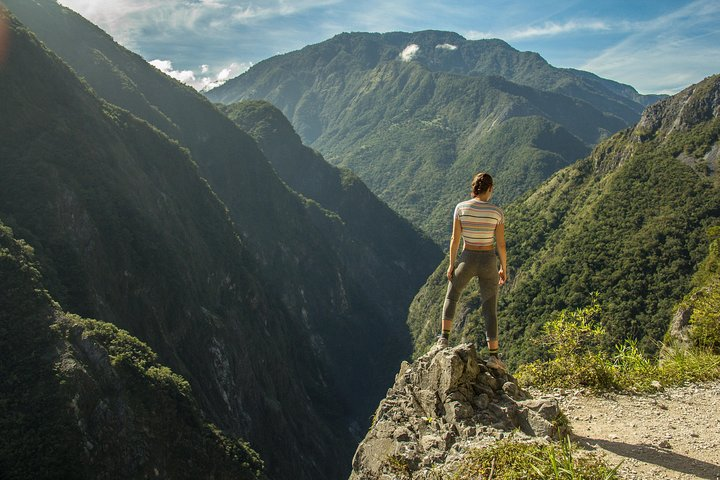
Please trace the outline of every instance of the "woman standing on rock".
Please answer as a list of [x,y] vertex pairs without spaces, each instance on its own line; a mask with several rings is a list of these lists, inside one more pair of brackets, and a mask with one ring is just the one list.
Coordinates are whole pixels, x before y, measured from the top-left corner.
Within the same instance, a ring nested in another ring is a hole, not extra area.
[[[507,279],[507,266],[503,211],[494,204],[489,203],[493,192],[493,179],[488,173],[481,172],[474,176],[472,183],[472,199],[459,203],[455,208],[453,218],[453,228],[450,246],[450,263],[447,273],[449,282],[441,320],[442,334],[438,341],[439,346],[447,347],[458,298],[472,277],[477,277],[482,303],[482,315],[485,321],[486,335],[490,355],[488,366],[505,369],[504,365],[498,358],[497,296],[499,285],[503,285]],[[463,250],[456,266],[455,263],[461,237],[464,243]],[[496,246],[501,268],[497,268]]]

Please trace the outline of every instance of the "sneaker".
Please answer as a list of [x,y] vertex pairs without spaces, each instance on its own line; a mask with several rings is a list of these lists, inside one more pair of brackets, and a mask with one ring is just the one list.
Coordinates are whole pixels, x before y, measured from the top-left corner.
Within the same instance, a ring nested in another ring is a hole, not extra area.
[[449,344],[448,338],[446,338],[442,336],[439,336],[436,345],[441,348],[446,348],[450,345]]
[[486,365],[490,368],[492,368],[500,371],[504,373],[507,373],[507,368],[505,364],[496,356],[490,356],[486,362]]

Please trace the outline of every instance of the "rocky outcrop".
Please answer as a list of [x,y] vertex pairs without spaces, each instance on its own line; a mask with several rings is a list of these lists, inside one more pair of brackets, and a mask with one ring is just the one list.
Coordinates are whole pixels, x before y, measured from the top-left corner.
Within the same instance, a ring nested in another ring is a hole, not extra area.
[[464,344],[453,348],[435,347],[412,364],[403,362],[394,384],[376,411],[371,429],[357,449],[353,462],[352,480],[396,479],[400,471],[405,478],[415,479],[426,478],[431,470],[444,469],[450,470],[471,449],[485,447],[513,432],[516,439],[526,441],[555,438],[565,433],[566,422],[555,399],[532,399],[528,393],[519,388],[514,378],[505,372],[489,367],[479,359],[473,344]]
[[697,84],[691,86],[671,97],[646,108],[639,122],[635,128],[635,134],[639,139],[644,140],[658,135],[666,136],[675,131],[686,131],[699,124],[720,117],[720,75],[714,75]]

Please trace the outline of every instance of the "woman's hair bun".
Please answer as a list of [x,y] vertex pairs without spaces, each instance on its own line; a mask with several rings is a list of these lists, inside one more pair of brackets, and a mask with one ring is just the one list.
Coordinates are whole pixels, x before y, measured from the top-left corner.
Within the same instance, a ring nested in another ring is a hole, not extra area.
[[472,195],[475,196],[485,193],[493,184],[493,180],[490,174],[485,172],[481,172],[476,174],[472,182]]

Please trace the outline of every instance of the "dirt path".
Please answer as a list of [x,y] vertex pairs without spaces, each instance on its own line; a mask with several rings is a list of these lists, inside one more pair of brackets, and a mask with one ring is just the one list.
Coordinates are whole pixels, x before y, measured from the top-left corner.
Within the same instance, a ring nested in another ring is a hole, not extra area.
[[554,392],[571,424],[575,441],[593,451],[602,452],[610,465],[615,465],[623,461],[620,471],[624,479],[654,480],[699,479],[720,480],[720,381],[707,384],[668,389],[663,392],[650,395],[607,395],[600,397],[588,396],[578,392]]

